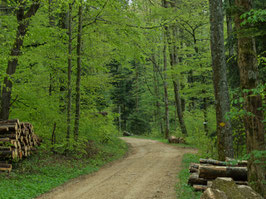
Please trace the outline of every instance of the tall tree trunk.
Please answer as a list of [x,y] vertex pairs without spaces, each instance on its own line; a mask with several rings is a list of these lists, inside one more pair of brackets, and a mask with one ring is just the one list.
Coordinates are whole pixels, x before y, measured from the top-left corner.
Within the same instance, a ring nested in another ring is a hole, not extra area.
[[118,120],[118,124],[119,132],[121,135],[122,130],[122,126],[121,115],[121,105],[119,105],[118,110],[119,115]]
[[69,139],[70,137],[71,119],[71,99],[72,91],[71,84],[72,66],[72,4],[70,3],[69,2],[68,20],[68,34],[69,38],[68,43],[68,86],[67,84],[68,88],[67,102],[68,100],[67,107],[67,133],[66,138]]
[[[169,33],[168,36],[169,50],[170,58],[170,62],[172,73],[172,83],[173,81],[175,100],[176,110],[178,117],[179,122],[182,133],[185,136],[187,136],[187,131],[183,116],[182,105],[181,100],[180,89],[180,85],[178,76],[173,73],[175,73],[176,65],[178,64],[177,47],[174,41],[176,39],[176,27],[172,27],[173,36],[171,40]],[[169,31],[167,30],[166,30],[167,32]],[[173,41],[171,41],[172,39]]]
[[164,38],[163,55],[163,66],[164,78],[163,82],[164,88],[164,93],[165,111],[165,138],[168,139],[169,135],[170,128],[169,117],[169,105],[168,94],[167,73],[167,37],[164,33]]
[[225,157],[233,157],[234,154],[233,149],[233,142],[231,126],[231,122],[225,119],[226,112],[230,112],[230,104],[226,73],[226,66],[225,53],[224,42],[223,15],[222,0],[209,0],[210,4],[210,13],[211,35],[211,51],[212,57],[213,79],[216,104],[217,140],[218,144],[218,152],[219,160],[225,160]]
[[159,129],[159,132],[160,130],[162,134],[163,132],[162,128],[161,111],[160,97],[159,88],[159,84],[158,71],[156,62],[155,55],[153,54],[151,59],[154,61],[152,61],[153,65],[153,76],[154,90],[154,94],[156,99],[155,104],[155,122],[157,125]]
[[231,37],[232,37],[234,33],[233,32],[233,22],[231,14],[232,4],[232,0],[227,0],[225,1],[226,5],[226,16],[227,32],[227,42],[229,50],[229,59],[231,59],[233,57],[234,53],[234,48],[233,43]]
[[83,12],[83,6],[82,4],[83,0],[81,0],[81,5],[79,6],[79,10],[78,14],[79,18],[78,27],[77,50],[77,71],[76,90],[76,107],[75,118],[74,135],[76,141],[78,139],[79,131],[80,110],[80,91],[81,73],[81,63],[82,39],[82,32],[83,16],[82,18]]
[[136,73],[136,96],[135,100],[136,104],[136,111],[138,114],[139,110],[139,67],[137,63],[136,62],[135,60],[134,62]]
[[40,2],[38,1],[33,2],[29,8],[26,10],[28,10],[25,14],[25,8],[26,6],[24,1],[20,0],[19,3],[20,5],[18,9],[16,14],[18,25],[15,41],[11,50],[10,56],[11,56],[8,61],[8,64],[6,72],[7,76],[4,79],[3,87],[2,91],[1,106],[0,119],[4,119],[5,120],[9,118],[11,100],[12,88],[12,79],[11,81],[12,76],[16,71],[16,69],[18,65],[18,59],[21,54],[21,51],[26,33],[27,33],[30,20],[31,17],[35,15],[40,6]]
[[248,113],[252,113],[244,116],[244,120],[246,132],[247,140],[247,151],[251,156],[248,162],[248,180],[251,184],[252,187],[266,198],[266,179],[265,156],[261,158],[256,159],[253,153],[256,151],[260,151],[261,152],[265,151],[265,134],[263,121],[264,119],[264,115],[262,107],[263,102],[261,95],[254,94],[251,90],[256,88],[258,84],[258,73],[259,75],[258,67],[256,50],[254,38],[250,36],[241,35],[242,31],[249,27],[246,25],[241,25],[243,20],[239,18],[243,13],[247,12],[252,8],[251,6],[252,0],[235,0],[235,3],[238,9],[235,19],[236,28],[238,33],[238,65],[240,73],[240,80],[242,92],[245,88],[249,90],[249,92],[243,92],[244,98],[244,108]]
[[[170,58],[170,62],[172,73],[171,73],[174,90],[175,100],[176,110],[178,117],[179,122],[182,133],[182,134],[186,136],[187,134],[186,126],[184,121],[183,116],[182,106],[180,92],[180,84],[178,76],[174,74],[175,69],[178,63],[177,47],[176,42],[177,33],[177,29],[176,25],[172,25],[170,29],[166,26],[164,27],[166,36],[167,36],[168,46]],[[164,1],[164,7],[166,8],[170,7],[168,5],[168,2]]]
[[[208,117],[207,119],[208,113],[207,115],[208,102],[207,104],[208,99],[205,97],[203,97],[203,112],[204,120],[203,125],[204,127],[205,135],[208,135]],[[196,33],[197,32],[193,31],[193,36],[194,50],[196,55],[199,56],[199,48],[197,46],[197,42]],[[203,73],[201,76],[201,82],[203,85],[206,84],[206,79]],[[202,89],[202,94],[204,95],[208,92],[204,89]],[[202,65],[199,66],[202,67]]]

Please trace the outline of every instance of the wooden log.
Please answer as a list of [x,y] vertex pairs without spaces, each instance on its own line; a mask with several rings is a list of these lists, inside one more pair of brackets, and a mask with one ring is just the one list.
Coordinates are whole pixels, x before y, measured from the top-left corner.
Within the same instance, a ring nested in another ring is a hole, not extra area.
[[8,151],[4,150],[0,150],[0,156],[5,157],[10,156],[11,157],[13,153],[13,151],[11,150]]
[[0,126],[0,132],[5,131],[3,132],[9,131],[9,128],[5,126]]
[[237,181],[247,181],[247,168],[245,167],[235,167],[217,166],[204,166],[200,165],[199,170],[199,177],[201,178],[210,179],[214,179],[218,177],[230,177]]
[[20,149],[21,147],[21,145],[19,141],[15,140],[11,140],[10,142],[15,148]]
[[13,139],[17,139],[18,140],[20,136],[16,134],[7,134],[1,135],[0,133],[0,142],[2,138],[3,139],[6,139],[4,138]]
[[19,122],[20,124],[19,119],[13,119],[9,120],[0,120],[0,125],[3,124],[12,124],[16,123],[19,124]]
[[11,172],[12,168],[12,164],[0,164],[0,171],[6,171]]
[[[5,128],[9,130],[6,132],[10,131],[17,131],[18,129],[18,124],[16,123],[14,124],[9,124],[1,125],[1,126],[3,130]],[[3,131],[0,131],[1,134]]]
[[205,185],[193,185],[193,187],[195,190],[196,191],[202,191],[202,192],[206,190],[207,188],[207,186]]
[[10,147],[4,147],[0,146],[0,152],[3,151],[12,151],[12,148]]
[[9,138],[0,138],[0,142],[10,142],[11,139]]
[[197,173],[192,173],[189,178],[188,183],[188,184],[192,186],[193,185],[195,184],[200,185],[207,185],[207,180],[203,178],[199,178],[199,174]]
[[227,162],[219,161],[212,159],[202,159],[201,157],[200,162],[202,164],[208,164],[220,166],[227,166]]
[[198,172],[199,164],[195,163],[191,163],[189,167],[189,169],[190,173],[194,173]]
[[225,161],[220,161],[212,159],[200,159],[200,163],[203,164],[209,164],[219,166],[235,166],[239,167],[243,166],[247,166],[247,161],[238,161],[233,159],[227,158],[227,160]]
[[239,166],[247,167],[247,165],[248,161],[246,160],[240,160],[242,161],[237,160],[227,157],[226,156],[226,160],[224,161],[229,162],[235,163]]

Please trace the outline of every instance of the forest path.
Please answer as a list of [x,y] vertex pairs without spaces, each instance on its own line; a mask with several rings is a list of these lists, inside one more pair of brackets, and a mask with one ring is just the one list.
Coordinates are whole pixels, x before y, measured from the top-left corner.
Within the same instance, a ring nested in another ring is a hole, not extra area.
[[177,174],[180,169],[183,154],[196,152],[194,149],[183,148],[169,145],[152,140],[144,139],[126,138],[121,138],[131,145],[129,155],[123,159],[110,164],[95,173],[72,180],[68,183],[55,189],[50,192],[39,197],[39,199],[154,199],[172,199],[176,198],[175,187],[177,180]]

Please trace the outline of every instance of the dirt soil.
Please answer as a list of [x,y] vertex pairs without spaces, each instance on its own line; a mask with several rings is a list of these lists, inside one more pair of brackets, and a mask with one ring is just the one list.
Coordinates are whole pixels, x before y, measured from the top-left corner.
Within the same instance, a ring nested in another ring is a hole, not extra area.
[[117,161],[106,166],[95,173],[75,179],[37,198],[40,199],[155,199],[172,199],[176,198],[175,185],[177,182],[177,174],[180,170],[181,162],[183,154],[196,152],[194,149],[183,148],[169,145],[152,140],[131,138],[121,138],[131,145],[130,151],[127,157],[119,161]]

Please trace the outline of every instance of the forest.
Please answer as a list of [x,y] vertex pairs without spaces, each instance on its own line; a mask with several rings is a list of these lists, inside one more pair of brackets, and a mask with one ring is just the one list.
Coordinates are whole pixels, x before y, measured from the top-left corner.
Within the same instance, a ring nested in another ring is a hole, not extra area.
[[[216,159],[224,162],[227,157],[239,160],[248,160],[248,181],[253,189],[265,197],[266,183],[265,113],[266,45],[266,2],[261,0],[47,0],[0,0],[0,120],[18,119],[32,124],[37,135],[42,142],[33,158],[22,166],[28,169],[23,169],[19,162],[15,163],[17,168],[16,175],[22,172],[26,176],[33,168],[30,161],[40,161],[37,156],[47,159],[51,157],[71,160],[89,158],[97,168],[108,162],[123,156],[127,148],[126,144],[118,138],[126,132],[134,137],[142,137],[165,140],[173,136],[184,138],[187,145],[198,149],[198,157]],[[28,195],[25,191],[25,198],[33,198],[66,181],[59,182]],[[73,174],[68,179],[96,169],[84,167],[85,162],[80,163],[84,169],[78,174]],[[7,182],[5,176],[0,176],[0,187],[10,186],[14,181]],[[24,198],[22,195],[9,198]],[[7,198],[0,193],[0,198]]]

